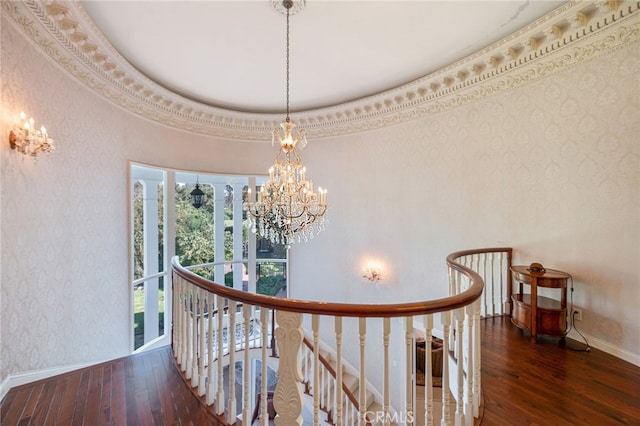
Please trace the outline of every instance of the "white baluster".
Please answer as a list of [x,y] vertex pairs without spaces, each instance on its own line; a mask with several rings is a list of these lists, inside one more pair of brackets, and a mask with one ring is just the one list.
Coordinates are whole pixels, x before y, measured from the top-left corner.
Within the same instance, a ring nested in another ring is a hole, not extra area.
[[[502,303],[502,314],[510,314],[510,301],[508,296],[508,292],[506,288],[507,284],[504,280],[504,271],[507,267],[507,258],[502,251],[499,255],[499,260],[500,282],[500,299]],[[505,272],[510,273],[510,270]]]
[[211,293],[207,293],[206,297],[208,313],[207,347],[207,379],[206,402],[207,405],[212,405],[215,400],[215,383],[214,352],[215,348],[214,343],[214,335],[215,321],[214,323],[215,310],[214,295]]
[[[483,315],[487,316],[489,314],[487,298],[488,296],[486,286],[482,293],[481,297],[483,309]],[[481,269],[481,259],[485,259],[482,253],[473,255],[477,259],[475,268],[472,267],[471,269],[476,272],[480,275],[483,276]],[[465,276],[465,281],[468,281],[469,287],[472,283]]]
[[448,269],[448,276],[449,292],[449,296],[452,296],[457,294],[457,290],[455,286],[454,273],[454,269],[450,267]]
[[425,399],[424,404],[425,420],[425,424],[429,426],[433,425],[433,413],[434,409],[433,402],[433,387],[432,344],[433,338],[432,334],[433,326],[433,314],[424,315],[425,333],[425,364],[424,368],[425,380]]
[[466,420],[468,424],[474,416],[473,411],[473,384],[475,376],[474,352],[473,342],[474,330],[474,304],[465,306],[464,311],[464,318],[466,322],[466,330],[465,334],[466,344],[466,363],[465,367],[466,375],[466,386],[464,390],[464,402],[463,411]]
[[191,297],[192,301],[190,310],[191,324],[190,328],[191,332],[190,364],[192,368],[191,375],[191,387],[197,387],[197,383],[199,378],[198,373],[198,352],[197,348],[198,344],[198,319],[197,315],[198,303],[198,287],[192,285]]
[[[319,382],[317,391],[319,395],[318,399],[319,403],[319,409],[324,411],[326,408],[326,404],[325,406],[326,400],[325,396],[326,386],[326,381],[324,365],[320,362],[318,366],[319,376]],[[318,414],[318,422],[320,418],[321,412],[319,411]]]
[[232,424],[236,422],[236,416],[237,402],[235,396],[235,365],[236,343],[236,327],[237,301],[229,299],[228,312],[229,326],[228,330],[229,342],[228,351],[229,349],[228,380],[228,388],[229,392],[227,404],[227,423]]
[[[455,334],[455,322],[452,327],[450,322],[449,324],[450,326],[448,329],[449,338],[448,342],[449,342],[448,348],[448,350],[454,354],[453,356],[456,357],[455,351],[456,351],[454,336]],[[462,275],[460,272],[454,270],[453,272],[454,282],[457,283],[457,288],[460,289],[462,280],[463,280]]]
[[323,410],[328,411],[328,390],[329,392],[328,385],[328,372],[323,364],[321,362],[320,367],[320,377],[321,395],[320,406]]
[[261,306],[260,310],[261,330],[261,389],[260,393],[261,397],[260,405],[261,409],[260,414],[260,426],[268,426],[269,419],[267,407],[268,401],[267,397],[268,391],[268,360],[267,349],[269,312],[267,308]]
[[446,311],[440,313],[443,330],[443,343],[442,388],[442,409],[441,426],[446,426],[451,424],[450,411],[450,406],[451,400],[449,385],[449,365],[448,361],[449,357],[448,353],[450,333],[451,315],[451,311]]
[[[494,315],[495,309],[494,292],[491,286],[490,267],[490,253],[482,253],[481,255],[483,262],[483,266],[480,271],[477,271],[482,279],[484,284],[483,293],[486,293],[487,309],[486,316],[489,317]],[[469,280],[469,284],[471,285],[471,280]]]
[[[481,258],[482,254],[478,253],[473,255],[475,263],[475,267],[472,263],[471,269],[481,275],[480,268],[481,270]],[[485,316],[487,313],[487,302],[486,298],[487,296],[484,290],[481,296],[482,304],[484,311]],[[472,284],[466,278],[466,276],[462,278],[462,273],[460,278],[467,283],[467,288]],[[454,321],[452,325],[455,325],[455,318]]]
[[337,378],[336,389],[336,417],[335,421],[337,426],[343,426],[344,422],[343,408],[344,406],[344,397],[342,375],[342,317],[335,316],[335,325],[336,349],[336,367],[337,371],[336,374]]
[[319,345],[319,319],[318,315],[312,315],[313,350],[313,390],[312,388],[313,396],[313,420],[315,425],[319,424],[319,414],[321,386],[320,383],[320,367],[319,354],[320,350]]
[[383,365],[383,381],[384,385],[383,394],[383,399],[384,425],[389,426],[390,424],[390,387],[389,364],[389,351],[390,325],[390,318],[386,316],[383,320],[383,348],[384,352]]
[[203,396],[206,391],[206,384],[205,363],[206,359],[205,344],[205,328],[206,324],[205,317],[205,290],[199,288],[198,312],[199,330],[198,366],[199,381],[198,384],[198,395]]
[[249,304],[245,303],[242,305],[244,329],[244,343],[243,348],[244,352],[243,375],[243,424],[249,424],[251,417],[250,389],[250,382],[251,374],[249,342],[251,321],[251,312],[252,308]]
[[225,407],[224,387],[223,380],[224,339],[224,301],[223,297],[218,295],[216,298],[218,326],[217,331],[217,348],[218,352],[217,361],[217,385],[218,385],[216,401],[216,414],[221,415],[224,413]]
[[327,418],[333,417],[334,404],[335,384],[335,379],[327,367],[323,363],[324,385],[325,389],[324,396],[325,410],[327,413]]
[[474,269],[475,255],[471,254],[472,255],[467,255],[465,258],[464,266],[468,267],[470,269]]
[[186,308],[187,312],[187,347],[186,360],[187,358],[185,376],[189,381],[192,377],[193,369],[193,360],[194,334],[193,330],[194,326],[194,317],[193,312],[194,306],[193,289],[193,285],[189,284],[188,289],[188,295]]
[[464,308],[458,308],[453,313],[455,321],[455,327],[457,331],[455,335],[456,359],[457,390],[455,420],[457,426],[464,424],[464,415],[463,411],[464,397],[464,361],[463,342],[464,312]]
[[345,393],[343,397],[343,398],[341,402],[344,408],[343,413],[343,423],[341,426],[347,425],[348,424],[352,424],[348,421],[351,419],[352,410],[351,409],[351,405]]
[[194,286],[192,293],[191,315],[192,319],[192,345],[191,352],[192,360],[191,387],[198,387],[199,379],[199,373],[198,369],[199,365],[198,360],[198,345],[199,337],[198,339],[199,329],[198,313],[199,307],[199,296],[200,288]]
[[178,278],[179,286],[179,301],[178,299],[179,306],[178,310],[174,313],[179,317],[178,324],[179,330],[177,358],[179,367],[181,371],[185,371],[186,353],[185,346],[186,348],[186,335],[185,331],[186,327],[185,322],[185,287],[183,282],[181,278]]
[[496,307],[495,298],[496,300],[496,294],[494,274],[495,270],[495,253],[490,253],[490,270],[491,272],[490,277],[487,273],[483,278],[485,285],[485,291],[487,291],[487,281],[490,278],[490,287],[492,306],[492,316],[496,316],[498,314],[497,310],[501,307],[498,306],[498,309]]
[[359,390],[359,416],[360,422],[365,422],[366,406],[366,318],[360,316],[359,321],[359,332],[360,354],[360,359]]
[[[405,343],[406,365],[405,379],[406,387],[405,393],[406,407],[405,413],[407,417],[407,424],[413,425],[414,415],[408,415],[414,413],[413,406],[414,396],[414,384],[415,370],[413,360],[414,356],[413,331],[413,317],[408,315],[405,319]],[[410,423],[409,420],[413,420]]]
[[173,342],[174,348],[174,355],[176,358],[178,366],[181,366],[183,362],[183,335],[182,331],[183,327],[183,320],[184,308],[183,297],[184,299],[183,290],[183,285],[182,280],[179,276],[175,275],[173,281],[174,289],[173,293],[175,302],[173,306],[173,315],[175,319],[173,327],[175,335]]
[[[321,395],[320,400],[320,405],[321,409],[327,411],[327,370],[321,362],[319,366],[320,370],[320,391]],[[319,417],[318,420],[319,422]]]
[[304,389],[305,393],[309,392],[310,386],[310,380],[311,382],[310,376],[309,357],[312,356],[311,352],[306,345],[303,345],[301,349],[300,361],[301,365],[301,370],[303,377],[302,381],[305,385]]
[[481,344],[480,321],[480,313],[479,315],[480,308],[477,301],[473,303],[473,310],[474,314],[473,319],[473,340],[472,344],[473,364],[473,392],[474,418],[479,416],[480,397],[481,389]]
[[172,347],[173,355],[176,360],[178,365],[180,364],[179,354],[180,352],[180,304],[179,302],[180,298],[180,285],[178,276],[176,274],[172,274],[173,291],[172,292],[172,316],[173,314],[172,323]]
[[278,374],[279,378],[274,397],[274,407],[277,413],[275,420],[276,426],[283,426],[302,425],[302,418],[303,398],[301,386],[302,376],[299,360],[299,351],[303,340],[302,319],[302,314],[293,312],[277,311],[276,316],[278,327],[275,332],[279,356]]
[[182,348],[181,358],[182,360],[181,367],[185,374],[185,378],[188,373],[189,353],[190,343],[189,345],[190,331],[189,325],[190,323],[190,310],[189,306],[190,302],[190,291],[191,285],[183,281],[182,299],[181,303],[182,307],[182,318],[181,322],[182,328]]

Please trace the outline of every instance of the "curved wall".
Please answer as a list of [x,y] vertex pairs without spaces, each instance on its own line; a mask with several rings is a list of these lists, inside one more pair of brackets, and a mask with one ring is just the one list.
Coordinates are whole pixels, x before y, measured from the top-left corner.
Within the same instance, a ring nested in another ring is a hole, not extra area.
[[[573,302],[583,310],[583,321],[575,323],[593,345],[640,365],[640,313],[637,308],[640,296],[640,86],[636,75],[640,67],[640,46],[635,44],[505,93],[440,114],[391,127],[311,144],[306,154],[308,174],[329,191],[331,223],[311,244],[303,245],[291,256],[292,267],[290,287],[291,297],[363,303],[403,301],[447,295],[446,255],[458,249],[503,246],[514,247],[514,265],[541,262],[545,266],[570,272],[574,280]],[[362,278],[362,268],[371,258],[383,265],[381,282],[374,284]],[[311,273],[317,263],[332,265],[320,274]]]
[[[593,344],[640,365],[640,315],[636,307],[640,295],[639,246],[640,237],[639,158],[640,89],[636,77],[640,64],[640,48],[633,44],[496,96],[395,126],[347,136],[311,141],[301,155],[314,181],[329,189],[331,224],[312,243],[293,247],[291,289],[293,297],[351,301],[361,303],[436,297],[445,294],[445,255],[460,248],[503,245],[515,247],[515,263],[541,262],[547,266],[568,271],[575,277],[574,302],[584,309],[580,330],[593,339]],[[12,375],[118,357],[130,351],[130,293],[128,277],[127,161],[192,170],[260,175],[269,166],[274,152],[269,143],[230,141],[182,132],[141,119],[112,105],[70,78],[1,19],[2,136],[21,109],[46,126],[59,147],[51,157],[41,159],[37,165],[10,150],[5,140],[0,143],[1,193],[0,383]],[[370,257],[383,262],[383,281],[375,286],[360,277],[362,263]]]
[[263,174],[275,154],[268,133],[264,139],[270,143],[228,141],[177,131],[137,117],[116,107],[72,79],[37,50],[2,18],[1,29],[2,135],[8,134],[9,126],[21,111],[33,116],[38,126],[44,124],[56,142],[56,151],[50,157],[40,156],[37,164],[11,150],[4,135],[0,143],[2,181],[1,218],[2,274],[0,304],[1,329],[0,384],[10,375],[110,359],[128,354],[130,350],[130,306],[128,217],[128,161],[189,170],[200,170],[231,174]]
[[[305,155],[308,174],[329,190],[330,224],[312,243],[300,246],[291,256],[290,295],[295,298],[359,303],[396,302],[447,296],[446,255],[458,249],[503,246],[514,247],[514,265],[541,262],[544,266],[569,272],[574,278],[573,303],[583,309],[583,321],[575,323],[592,345],[640,366],[640,268],[640,84],[636,76],[640,66],[640,46],[635,44],[509,92],[444,113],[387,128],[312,144]],[[382,332],[374,321],[367,323],[367,371],[377,371],[383,363]],[[358,325],[345,320],[343,332],[345,356],[354,366],[358,366]],[[382,265],[382,281],[374,284],[361,277],[363,267],[371,259]],[[391,377],[403,373],[402,341],[391,345]],[[333,343],[333,324],[322,325],[322,340]],[[393,389],[392,406],[401,406],[403,389]],[[403,321],[393,320],[392,329],[404,330]],[[374,373],[371,380],[376,389],[384,388]],[[568,336],[583,341],[574,331]]]

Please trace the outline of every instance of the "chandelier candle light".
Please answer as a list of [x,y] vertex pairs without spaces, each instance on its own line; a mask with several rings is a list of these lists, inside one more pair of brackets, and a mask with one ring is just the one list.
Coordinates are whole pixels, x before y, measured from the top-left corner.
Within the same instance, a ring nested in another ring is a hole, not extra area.
[[274,163],[269,170],[269,179],[259,190],[255,200],[250,187],[247,192],[247,200],[244,204],[244,208],[250,215],[249,220],[252,231],[273,242],[284,244],[288,249],[291,244],[312,238],[325,227],[327,206],[327,190],[319,187],[316,194],[312,180],[306,179],[306,170],[297,151],[297,144],[302,148],[308,143],[303,129],[294,134],[295,124],[291,122],[289,115],[289,19],[292,7],[296,13],[305,2],[301,1],[284,0],[286,1],[273,1],[274,7],[286,15],[286,119],[280,125],[282,132],[275,128],[272,133],[272,146],[277,139],[281,144]]

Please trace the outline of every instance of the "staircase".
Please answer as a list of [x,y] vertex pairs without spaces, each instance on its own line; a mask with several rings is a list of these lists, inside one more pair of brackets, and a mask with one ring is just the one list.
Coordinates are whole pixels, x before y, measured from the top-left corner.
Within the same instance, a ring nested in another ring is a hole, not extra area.
[[[318,414],[319,419],[324,418],[330,424],[336,424],[338,413],[338,400],[342,402],[341,412],[343,424],[358,424],[357,419],[360,412],[360,379],[356,373],[347,371],[344,366],[339,367],[334,353],[320,348],[317,361],[319,389],[318,407],[310,407],[311,411]],[[309,339],[304,339],[301,363],[303,375],[303,386],[305,394],[314,396],[314,370],[315,362],[314,347]],[[376,399],[374,393],[365,386],[363,398],[365,402],[362,412],[367,413],[367,418],[374,419],[377,413],[383,413],[383,406]],[[342,392],[336,392],[339,381],[342,386]],[[338,371],[341,371],[341,380],[338,380]],[[367,422],[367,424],[377,424],[374,422]]]
[[[333,352],[327,350],[319,349],[319,377],[329,377],[321,382],[320,392],[322,396],[319,410],[320,414],[318,420],[320,425],[326,424],[331,425],[336,424],[335,401],[336,395],[333,391],[336,387],[338,366]],[[352,414],[343,417],[343,424],[358,424],[359,405],[358,398],[360,387],[360,380],[356,372],[346,372],[343,365],[342,380],[343,392],[352,405],[348,412]],[[314,409],[313,404],[313,365],[314,359],[312,342],[305,338],[302,363],[304,392],[307,396],[305,408],[313,414]],[[367,424],[373,426],[384,425],[384,408],[378,397],[370,389],[365,389],[365,397],[366,405],[365,409]],[[418,425],[427,424],[424,417],[425,387],[420,385],[416,389],[416,406],[414,424]],[[433,395],[432,424],[440,424],[442,409],[442,387],[432,387]],[[399,415],[392,412],[388,417],[399,421],[390,421],[387,425],[392,426],[406,423]],[[455,410],[455,403],[450,400],[450,411]],[[308,421],[313,422],[313,416]]]
[[[251,374],[242,374],[242,396],[236,397],[235,379],[225,381],[223,368],[238,361],[248,367],[256,354],[262,362],[262,377],[266,377],[267,362],[275,355],[278,359],[278,382],[273,397],[273,405],[280,423],[290,425],[306,424],[367,425],[415,424],[472,425],[478,417],[481,403],[479,318],[508,313],[511,288],[509,269],[512,249],[508,248],[490,248],[456,252],[447,257],[449,276],[449,296],[441,299],[392,304],[350,304],[283,299],[239,291],[212,282],[182,267],[174,257],[172,263],[173,350],[177,365],[191,385],[216,414],[225,418],[227,424],[235,424],[240,417],[243,425],[251,425]],[[417,334],[430,342],[435,330],[442,335],[444,354],[442,365],[442,388],[433,388],[431,346],[427,343],[424,359],[425,387],[416,386],[415,344]],[[261,424],[267,425],[267,381],[263,380],[256,392],[264,397],[260,412]],[[367,376],[380,384],[379,394],[369,386]],[[332,350],[324,351],[319,342],[321,333]],[[342,357],[343,343],[350,360]],[[242,407],[241,417],[235,415],[237,406]],[[390,407],[391,395],[396,406]],[[348,368],[348,361],[358,368]]]

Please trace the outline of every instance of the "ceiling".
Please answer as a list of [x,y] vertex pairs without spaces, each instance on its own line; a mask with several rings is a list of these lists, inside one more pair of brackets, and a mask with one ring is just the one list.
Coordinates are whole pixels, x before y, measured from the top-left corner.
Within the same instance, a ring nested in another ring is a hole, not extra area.
[[[388,1],[345,1],[307,0],[301,10],[291,17],[290,82],[292,111],[307,111],[341,104],[392,89],[434,72],[466,57],[502,39],[567,2],[558,0]],[[252,113],[281,113],[285,107],[285,43],[286,17],[276,10],[270,0],[238,0],[234,1],[85,1],[80,4],[107,41],[131,64],[150,79],[173,92],[198,102],[228,110]]]

